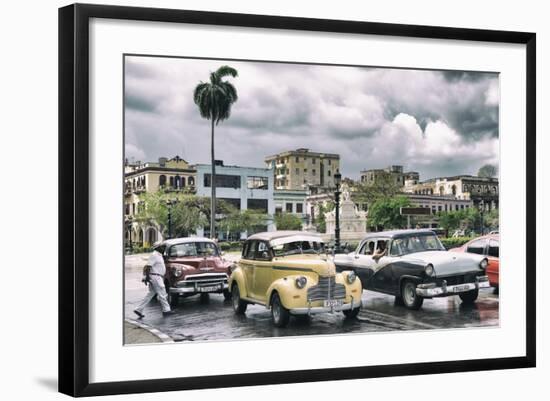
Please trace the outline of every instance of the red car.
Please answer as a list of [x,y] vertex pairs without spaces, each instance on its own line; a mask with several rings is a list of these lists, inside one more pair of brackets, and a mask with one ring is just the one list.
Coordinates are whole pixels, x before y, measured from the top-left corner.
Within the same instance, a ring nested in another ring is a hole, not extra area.
[[499,234],[490,234],[476,238],[457,248],[451,249],[451,251],[472,253],[486,256],[489,263],[486,272],[490,283],[498,292],[499,282]]
[[172,306],[176,306],[180,296],[189,296],[197,294],[220,293],[228,300],[231,296],[228,290],[228,278],[231,273],[231,262],[224,259],[220,250],[215,242],[207,238],[189,237],[166,240],[162,243],[160,250],[164,257],[166,266],[165,283],[169,301]]

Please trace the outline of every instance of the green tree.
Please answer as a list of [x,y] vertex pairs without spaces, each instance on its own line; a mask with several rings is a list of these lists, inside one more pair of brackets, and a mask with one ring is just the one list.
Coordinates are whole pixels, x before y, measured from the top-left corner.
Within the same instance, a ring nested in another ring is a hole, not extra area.
[[438,218],[439,216],[439,226],[444,229],[451,233],[457,229],[461,228],[462,220],[464,219],[464,215],[463,211],[449,211],[447,212],[440,212]]
[[[218,125],[220,121],[230,118],[231,108],[238,98],[236,89],[231,83],[224,80],[224,78],[230,76],[234,78],[238,76],[237,70],[228,66],[222,66],[215,71],[210,73],[210,82],[201,82],[195,87],[193,95],[194,102],[198,106],[201,117],[211,120],[211,210],[216,210],[216,184],[215,161],[214,132],[215,125]],[[213,239],[215,236],[215,215],[210,216],[210,234]]]
[[494,208],[490,211],[484,214],[484,221],[485,227],[489,228],[490,229],[498,229],[499,227],[499,209]]
[[283,213],[285,212],[276,214],[275,219],[275,223],[278,230],[302,230],[302,220],[297,216],[291,213]]
[[496,166],[491,164],[485,164],[485,165],[481,167],[478,171],[477,176],[480,177],[489,177],[491,178],[496,176],[498,171]]
[[219,222],[220,229],[228,233],[233,232],[238,232],[251,231],[260,226],[264,225],[268,217],[267,215],[256,210],[247,209],[245,210],[239,210],[235,208],[229,213]]
[[[206,226],[211,216],[210,210],[210,202],[208,198],[181,193],[175,193],[162,190],[152,193],[146,192],[140,196],[140,203],[135,217],[135,221],[143,225],[156,225],[163,236],[167,236],[168,232],[168,212],[169,208],[168,203],[170,202],[171,217],[172,225],[172,236],[186,236],[194,232],[199,228]],[[227,202],[220,200],[217,204],[217,214],[230,214],[234,212],[235,208]]]
[[381,172],[373,182],[358,183],[354,186],[352,191],[353,199],[356,203],[362,203],[370,205],[375,203],[376,201],[391,198],[401,193],[401,188],[396,181],[392,174],[385,172]]
[[409,198],[403,195],[399,195],[391,198],[381,198],[373,202],[369,208],[368,215],[368,222],[369,226],[377,230],[384,229],[405,228],[407,224],[407,220],[406,217],[400,214],[400,207],[407,207],[411,205]]

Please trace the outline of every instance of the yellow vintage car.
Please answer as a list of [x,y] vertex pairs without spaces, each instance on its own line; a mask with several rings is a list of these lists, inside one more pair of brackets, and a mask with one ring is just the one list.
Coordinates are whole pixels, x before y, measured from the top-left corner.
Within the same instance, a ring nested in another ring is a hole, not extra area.
[[320,236],[312,233],[296,231],[277,231],[254,234],[244,244],[241,258],[232,272],[229,281],[232,297],[232,303],[235,313],[244,314],[249,304],[259,304],[271,309],[273,324],[279,328],[288,325],[290,315],[310,315],[318,313],[343,312],[346,317],[353,318],[360,312],[362,288],[360,280],[353,271],[337,273],[334,265],[325,252],[323,241]]

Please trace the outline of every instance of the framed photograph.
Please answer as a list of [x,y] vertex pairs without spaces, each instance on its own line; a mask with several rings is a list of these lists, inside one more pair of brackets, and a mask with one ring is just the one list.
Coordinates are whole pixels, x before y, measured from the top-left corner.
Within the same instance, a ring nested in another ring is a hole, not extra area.
[[77,4],[59,9],[59,391],[74,396],[86,396],[535,367],[535,231],[535,33],[223,13]]

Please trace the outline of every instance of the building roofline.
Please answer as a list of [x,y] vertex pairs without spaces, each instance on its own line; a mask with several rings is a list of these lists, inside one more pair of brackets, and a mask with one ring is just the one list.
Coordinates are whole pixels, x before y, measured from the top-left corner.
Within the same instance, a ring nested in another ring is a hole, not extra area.
[[145,172],[149,171],[164,172],[168,172],[172,171],[173,172],[192,173],[196,173],[196,170],[192,168],[185,169],[179,168],[162,167],[152,166],[149,166],[129,172],[125,172],[125,177],[129,177],[129,176],[142,174]]
[[267,156],[263,159],[266,161],[280,157],[289,156],[303,155],[314,156],[320,157],[321,156],[328,158],[333,158],[340,159],[340,155],[333,153],[317,152],[306,150],[308,151],[296,150],[290,150],[288,151],[284,151],[273,155]]

